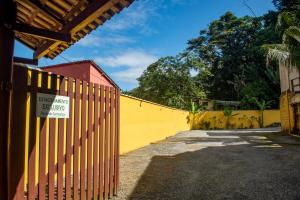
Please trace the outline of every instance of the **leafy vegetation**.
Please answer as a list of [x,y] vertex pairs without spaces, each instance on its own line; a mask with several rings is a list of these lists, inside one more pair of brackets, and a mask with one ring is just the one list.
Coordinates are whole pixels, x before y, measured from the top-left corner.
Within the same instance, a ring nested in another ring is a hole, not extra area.
[[259,110],[260,114],[260,116],[258,120],[260,127],[260,128],[264,127],[264,111],[269,108],[270,108],[270,107],[272,103],[272,101],[264,101],[266,100],[259,101],[255,98],[253,98],[253,99],[257,106]]
[[225,108],[223,112],[224,115],[226,119],[226,121],[225,125],[226,129],[233,128],[230,126],[232,126],[230,122],[230,120],[235,116],[239,114],[233,114],[233,111],[231,109]]
[[194,102],[191,102],[191,106],[190,111],[191,114],[195,114],[199,112],[200,110],[199,106]]
[[288,66],[292,66],[300,68],[300,0],[273,0],[275,5],[280,12],[278,18],[276,27],[282,38],[281,44],[265,45],[265,47],[269,48],[268,56],[268,60],[274,60],[278,61],[281,65]]
[[190,68],[178,57],[166,57],[160,59],[156,62],[150,65],[144,73],[138,79],[140,86],[129,92],[134,96],[158,103],[179,108],[183,108],[188,109],[191,107],[190,103],[191,99],[200,98],[205,98],[205,93],[201,86],[197,85],[193,79],[190,74]]
[[206,29],[200,31],[199,36],[188,41],[186,50],[174,57],[166,57],[162,58],[150,65],[138,79],[140,85],[128,93],[134,96],[158,103],[188,110],[193,106],[190,102],[196,102],[196,100],[205,98],[223,100],[234,100],[241,101],[244,109],[255,109],[259,105],[252,99],[254,98],[259,102],[269,102],[270,108],[278,108],[280,89],[279,71],[277,61],[273,61],[269,59],[268,65],[266,65],[267,58],[276,58],[286,60],[286,57],[293,59],[297,56],[298,44],[295,43],[300,41],[299,30],[299,0],[274,0],[273,3],[279,11],[270,11],[264,15],[259,17],[249,17],[251,16],[237,17],[232,12],[227,12],[218,19],[210,23]]

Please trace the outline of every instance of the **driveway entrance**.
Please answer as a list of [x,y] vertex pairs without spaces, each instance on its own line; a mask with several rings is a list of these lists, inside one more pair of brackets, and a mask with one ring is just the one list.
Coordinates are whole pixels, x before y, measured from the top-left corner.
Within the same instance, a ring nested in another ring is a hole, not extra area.
[[280,129],[270,129],[244,130],[220,131],[191,131],[179,133],[175,136],[127,154],[121,157],[120,169],[121,179],[121,186],[119,195],[116,199],[197,199],[256,199],[300,199],[300,140],[291,137],[280,133]]

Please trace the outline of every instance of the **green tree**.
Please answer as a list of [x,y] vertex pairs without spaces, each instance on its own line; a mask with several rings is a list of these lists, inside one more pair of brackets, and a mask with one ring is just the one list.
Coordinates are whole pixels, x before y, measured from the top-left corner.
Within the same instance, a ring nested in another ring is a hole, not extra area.
[[264,111],[269,108],[270,108],[270,107],[272,103],[272,101],[266,101],[264,100],[260,101],[256,98],[252,98],[253,100],[256,104],[258,108],[260,113],[260,117],[258,121],[259,121],[260,128],[262,128],[264,125]]
[[223,112],[224,115],[226,119],[225,126],[226,129],[232,128],[232,125],[230,123],[231,119],[235,116],[239,114],[238,113],[234,114],[233,115],[233,110],[229,109],[230,108],[225,108]]
[[[266,43],[275,43],[281,40],[279,35],[274,33],[277,16],[277,12],[270,12],[261,17],[249,17],[249,16],[238,18],[232,12],[228,12],[217,20],[211,22],[207,29],[200,31],[200,35],[196,38],[189,41],[187,51],[182,55],[192,62],[195,60],[206,66],[200,66],[200,73],[195,79],[203,86],[209,98],[213,99],[228,100],[241,100],[245,97],[246,93],[251,92],[255,97],[262,98],[269,98],[273,100],[277,98],[280,93],[279,88],[279,80],[275,81],[270,81],[267,71],[272,69],[278,78],[278,70],[272,65],[268,70],[265,65],[266,56],[264,49],[260,46]],[[263,83],[258,89],[256,86],[256,81]],[[267,97],[262,97],[261,94],[267,94]],[[279,106],[275,102],[274,107]],[[257,93],[257,89],[261,90]]]
[[139,83],[139,86],[130,92],[134,96],[165,105],[171,106],[184,109],[189,109],[191,99],[205,98],[205,93],[201,87],[197,86],[190,74],[191,69],[183,62],[177,57],[164,57],[149,66],[138,79]]
[[[222,100],[238,100],[243,102],[245,108],[255,108],[256,104],[249,100],[249,96],[254,97],[260,100],[272,101],[272,108],[278,108],[278,102],[280,91],[279,71],[275,62],[270,62],[269,67],[267,67],[265,62],[267,57],[266,48],[261,48],[265,44],[276,44],[281,42],[281,34],[275,31],[277,24],[278,12],[271,11],[260,17],[238,17],[229,11],[223,15],[217,20],[211,22],[207,28],[201,31],[198,37],[188,41],[188,46],[186,50],[175,57],[164,57],[149,66],[138,80],[140,85],[128,93],[132,95],[162,104],[179,108],[189,109],[191,100],[202,98],[206,98]],[[196,76],[191,76],[191,70],[195,70],[198,72]]]
[[278,61],[281,65],[286,66],[294,66],[300,68],[300,0],[273,0],[274,5],[277,7],[280,12],[278,16],[277,25],[277,31],[282,35],[282,39],[280,44],[264,45],[269,49],[268,54],[268,60],[274,60]]

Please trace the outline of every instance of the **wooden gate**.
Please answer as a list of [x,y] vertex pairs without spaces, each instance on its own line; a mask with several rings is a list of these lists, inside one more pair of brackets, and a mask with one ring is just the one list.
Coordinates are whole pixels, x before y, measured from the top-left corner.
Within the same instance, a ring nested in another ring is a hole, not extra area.
[[[9,140],[9,177],[8,182],[10,199],[26,199],[30,200],[37,199],[82,199],[107,199],[117,193],[119,181],[119,104],[120,91],[116,88],[99,85],[71,78],[59,76],[51,73],[32,70],[22,67],[15,67],[14,71],[13,94],[11,122]],[[37,93],[42,93],[55,95],[68,96],[70,100],[69,119],[41,118],[36,116]]]

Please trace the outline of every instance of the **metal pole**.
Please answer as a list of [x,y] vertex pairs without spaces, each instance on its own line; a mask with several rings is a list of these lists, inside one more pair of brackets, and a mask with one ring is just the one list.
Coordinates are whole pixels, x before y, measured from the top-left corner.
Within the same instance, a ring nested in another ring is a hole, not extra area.
[[1,24],[0,29],[0,164],[0,195],[1,199],[8,199],[8,150],[10,122],[9,117],[10,119],[11,96],[13,69],[14,36],[14,32],[5,24],[11,24],[15,23],[16,19],[16,11],[15,2],[12,0],[2,0],[0,3],[0,20]]

